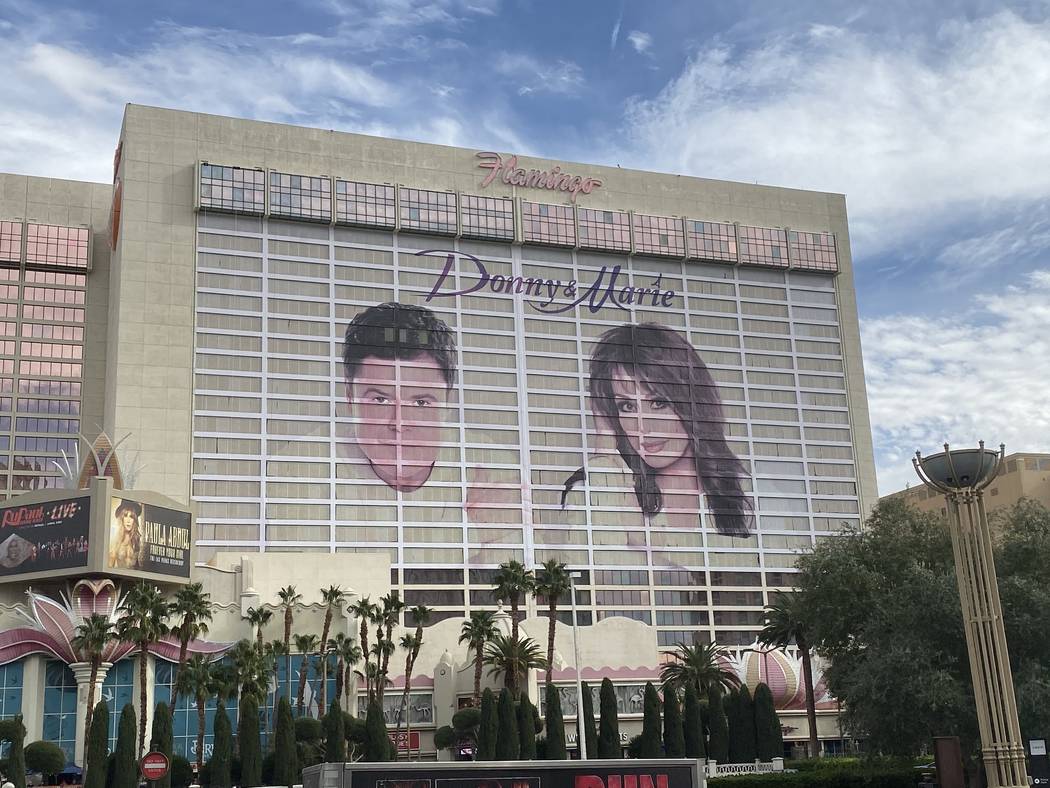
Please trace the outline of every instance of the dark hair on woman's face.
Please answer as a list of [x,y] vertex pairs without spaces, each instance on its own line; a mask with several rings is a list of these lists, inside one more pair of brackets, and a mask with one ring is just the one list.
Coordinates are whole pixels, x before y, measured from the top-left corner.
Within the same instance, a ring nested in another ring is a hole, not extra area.
[[633,473],[635,493],[642,512],[648,516],[656,515],[663,508],[663,496],[656,479],[657,474],[633,448],[621,424],[612,381],[619,375],[631,378],[655,395],[668,402],[689,436],[698,476],[717,530],[721,534],[744,537],[750,534],[753,523],[753,508],[740,483],[745,469],[726,443],[724,417],[716,385],[706,366],[690,343],[678,332],[655,323],[623,325],[603,333],[593,351],[590,364],[589,391],[595,413],[606,419],[614,430],[617,450]]

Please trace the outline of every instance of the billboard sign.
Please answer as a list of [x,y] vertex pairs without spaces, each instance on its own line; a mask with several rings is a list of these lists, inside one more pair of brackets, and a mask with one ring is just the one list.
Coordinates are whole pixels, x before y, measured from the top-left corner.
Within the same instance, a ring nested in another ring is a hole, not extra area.
[[112,570],[130,570],[189,578],[191,566],[191,513],[114,495],[110,500],[109,537],[105,568]]
[[87,495],[45,502],[11,506],[3,510],[0,520],[0,576],[5,579],[27,574],[87,567],[89,557],[90,499]]

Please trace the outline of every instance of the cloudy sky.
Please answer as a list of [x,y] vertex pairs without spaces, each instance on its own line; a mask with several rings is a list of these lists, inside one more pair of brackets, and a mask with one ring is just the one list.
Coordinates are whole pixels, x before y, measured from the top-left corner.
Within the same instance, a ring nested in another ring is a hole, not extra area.
[[450,144],[845,193],[847,197],[881,492],[890,492],[913,480],[908,459],[917,447],[932,452],[941,442],[1005,441],[1009,450],[1050,451],[1050,215],[1050,7],[1045,3],[883,1],[849,6],[840,2],[743,0],[628,3],[621,0],[306,0],[281,4],[242,0],[150,3],[0,0],[0,171],[107,181],[124,102],[134,102]]

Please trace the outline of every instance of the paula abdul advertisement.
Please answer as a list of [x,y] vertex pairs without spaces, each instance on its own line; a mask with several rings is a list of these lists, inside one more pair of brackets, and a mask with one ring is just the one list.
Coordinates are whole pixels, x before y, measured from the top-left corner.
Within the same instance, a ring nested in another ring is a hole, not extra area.
[[88,553],[90,518],[90,500],[87,496],[31,505],[11,506],[3,510],[0,522],[0,577],[8,578],[29,573],[86,567],[88,563]]
[[162,574],[185,578],[189,577],[191,566],[191,513],[171,509],[126,498],[114,496],[111,500],[110,532],[105,566],[113,571],[130,570]]

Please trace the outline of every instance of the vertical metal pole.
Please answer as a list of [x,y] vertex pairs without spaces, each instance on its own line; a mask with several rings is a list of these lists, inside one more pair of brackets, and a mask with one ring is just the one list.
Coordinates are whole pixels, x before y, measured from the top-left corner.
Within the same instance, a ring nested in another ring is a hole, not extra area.
[[578,627],[575,582],[575,574],[570,574],[570,587],[573,627],[573,641],[575,668],[576,684],[577,710],[576,718],[577,738],[581,760],[586,760],[588,756],[586,746],[586,736],[584,730],[583,702],[582,687],[581,667],[578,638]]

